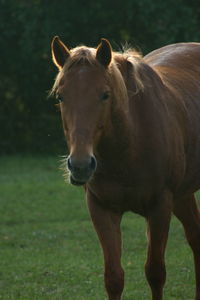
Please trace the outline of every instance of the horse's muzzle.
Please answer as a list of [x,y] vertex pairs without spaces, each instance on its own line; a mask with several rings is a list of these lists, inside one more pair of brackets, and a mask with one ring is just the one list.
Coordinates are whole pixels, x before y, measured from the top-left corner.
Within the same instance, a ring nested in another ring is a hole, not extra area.
[[72,156],[69,156],[67,160],[67,167],[70,172],[70,180],[71,184],[76,185],[83,185],[88,182],[91,178],[96,169],[97,165],[96,158],[93,156],[88,156],[87,158],[80,160],[79,160]]

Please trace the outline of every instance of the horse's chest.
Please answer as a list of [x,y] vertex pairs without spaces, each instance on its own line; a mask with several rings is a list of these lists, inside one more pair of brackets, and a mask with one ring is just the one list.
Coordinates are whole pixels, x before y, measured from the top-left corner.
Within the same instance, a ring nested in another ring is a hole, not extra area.
[[153,204],[154,200],[152,186],[148,183],[144,184],[140,184],[129,186],[124,186],[116,182],[98,182],[98,184],[93,183],[89,186],[89,190],[95,195],[95,197],[99,204],[106,208],[117,212],[132,211],[145,216]]

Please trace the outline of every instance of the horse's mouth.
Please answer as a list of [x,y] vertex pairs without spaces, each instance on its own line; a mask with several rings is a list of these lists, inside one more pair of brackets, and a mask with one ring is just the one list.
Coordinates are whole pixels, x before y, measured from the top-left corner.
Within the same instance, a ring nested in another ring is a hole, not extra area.
[[75,180],[72,176],[71,174],[70,179],[70,183],[73,185],[78,186],[82,186],[86,184],[86,181],[81,181]]

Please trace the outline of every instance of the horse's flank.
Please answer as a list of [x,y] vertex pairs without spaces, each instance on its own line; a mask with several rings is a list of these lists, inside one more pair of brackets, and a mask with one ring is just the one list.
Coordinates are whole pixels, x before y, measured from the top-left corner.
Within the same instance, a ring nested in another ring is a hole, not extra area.
[[164,84],[171,94],[169,111],[171,115],[171,105],[175,105],[175,117],[180,125],[179,130],[175,136],[182,135],[182,144],[184,148],[184,157],[180,160],[185,163],[185,169],[183,175],[183,179],[177,193],[190,193],[196,191],[200,186],[200,158],[199,154],[200,144],[199,126],[200,122],[200,104],[199,97],[200,67],[199,63],[200,59],[200,44],[196,43],[179,43],[181,44],[170,45],[153,52],[145,58],[146,62],[152,66],[159,74]]

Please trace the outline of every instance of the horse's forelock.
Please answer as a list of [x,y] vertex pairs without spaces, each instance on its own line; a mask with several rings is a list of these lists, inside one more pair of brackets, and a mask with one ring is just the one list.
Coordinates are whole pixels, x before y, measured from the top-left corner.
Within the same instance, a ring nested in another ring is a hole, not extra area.
[[98,62],[97,61],[95,56],[96,50],[93,48],[89,48],[85,46],[79,46],[81,47],[77,47],[71,50],[71,55],[64,66],[64,72],[66,72],[74,66],[81,65],[97,65]]

